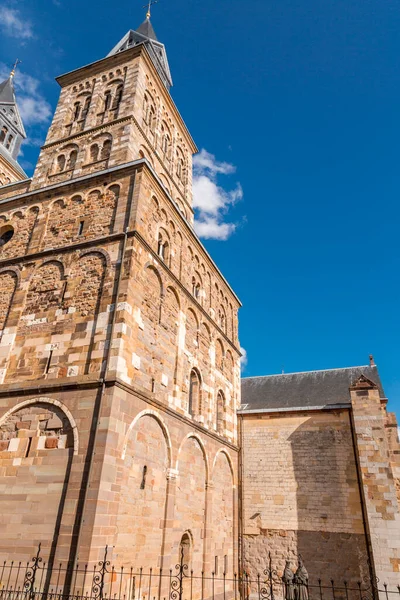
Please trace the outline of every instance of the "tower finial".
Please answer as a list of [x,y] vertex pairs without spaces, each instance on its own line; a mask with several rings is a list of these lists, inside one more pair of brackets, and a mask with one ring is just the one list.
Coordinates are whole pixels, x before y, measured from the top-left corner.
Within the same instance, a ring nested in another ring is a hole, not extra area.
[[21,64],[22,61],[17,58],[10,73],[10,77],[14,77],[16,68],[17,68],[18,64]]
[[143,6],[143,8],[147,8],[146,19],[149,20],[150,20],[151,14],[151,6],[157,3],[158,3],[159,0],[149,0],[147,4]]

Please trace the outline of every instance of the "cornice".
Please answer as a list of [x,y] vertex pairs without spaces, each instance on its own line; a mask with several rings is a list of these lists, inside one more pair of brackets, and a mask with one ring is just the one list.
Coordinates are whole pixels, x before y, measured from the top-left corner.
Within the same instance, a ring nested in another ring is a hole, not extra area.
[[47,149],[59,145],[63,145],[70,142],[72,140],[78,139],[97,131],[101,131],[103,129],[107,129],[111,126],[117,125],[123,122],[132,121],[132,115],[128,115],[130,116],[121,117],[84,130],[63,138],[56,140],[52,142],[46,143],[41,147],[41,150]]
[[92,179],[96,181],[108,175],[115,175],[128,176],[137,170],[141,168],[147,169],[148,173],[153,179],[154,183],[158,186],[160,192],[164,193],[175,211],[175,215],[189,231],[197,248],[204,256],[209,266],[216,271],[232,296],[239,306],[242,306],[241,302],[225,278],[222,274],[206,249],[199,239],[194,229],[180,211],[174,200],[168,192],[151,165],[144,157],[136,160],[82,176],[40,188],[15,196],[6,198],[0,201],[0,209],[5,204],[30,198],[48,194],[66,187],[74,189],[78,187],[83,183]]
[[164,100],[175,115],[182,127],[190,147],[193,153],[197,153],[198,149],[178,109],[170,93],[165,87],[155,66],[143,42],[137,45],[110,56],[105,57],[94,62],[62,75],[56,77],[56,80],[62,88],[82,79],[102,72],[107,64],[107,68],[121,64],[143,55],[146,64],[152,72],[154,77],[160,82],[160,92]]
[[70,391],[86,389],[95,389],[99,388],[104,384],[109,388],[116,387],[136,396],[163,412],[176,419],[184,423],[193,429],[212,438],[224,446],[226,446],[236,452],[240,449],[237,446],[196,421],[185,416],[179,413],[172,408],[156,399],[154,394],[150,394],[144,390],[136,386],[124,382],[117,377],[96,378],[91,376],[80,376],[73,380],[65,378],[51,380],[35,381],[20,381],[16,383],[4,384],[0,385],[0,398],[8,397],[49,394],[53,392]]
[[137,396],[143,400],[176,419],[190,426],[191,428],[209,436],[221,444],[228,447],[238,453],[239,447],[224,438],[223,438],[216,433],[194,420],[187,417],[179,413],[167,405],[155,399],[155,395],[151,395],[146,391],[136,386],[124,382],[118,378],[113,379],[115,380],[106,381],[107,386],[113,385]]

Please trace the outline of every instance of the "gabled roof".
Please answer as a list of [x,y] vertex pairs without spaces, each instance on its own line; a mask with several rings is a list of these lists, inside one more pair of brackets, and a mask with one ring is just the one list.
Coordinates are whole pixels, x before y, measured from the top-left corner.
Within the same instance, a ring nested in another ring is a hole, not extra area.
[[315,408],[332,407],[336,405],[350,404],[350,393],[349,388],[359,380],[362,376],[377,385],[382,399],[385,397],[378,371],[375,365],[353,367],[315,371],[256,377],[243,378],[241,386],[242,402],[241,412],[245,413],[255,410],[263,411],[283,409],[284,410],[306,408],[310,409]]
[[140,44],[144,44],[149,53],[153,63],[159,74],[167,90],[173,85],[166,52],[164,44],[159,42],[149,18],[146,19],[137,30],[129,30],[125,35],[111,51],[107,56],[111,56]]

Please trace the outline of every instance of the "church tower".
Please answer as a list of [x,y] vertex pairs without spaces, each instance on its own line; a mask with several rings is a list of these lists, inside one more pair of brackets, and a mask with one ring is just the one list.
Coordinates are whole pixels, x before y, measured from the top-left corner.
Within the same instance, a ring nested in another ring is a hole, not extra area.
[[86,562],[101,557],[106,543],[113,551],[112,559],[121,564],[169,568],[176,564],[181,548],[194,571],[233,577],[238,561],[237,470],[238,453],[236,411],[239,405],[240,359],[237,315],[240,302],[193,231],[192,156],[197,148],[169,92],[172,82],[165,46],[157,40],[149,15],[137,31],[130,30],[106,57],[57,78],[62,92],[33,176],[23,192],[17,185],[0,188],[0,237],[4,240],[0,252],[0,455],[1,513],[5,524],[0,534],[0,555],[16,547],[21,560],[29,557],[40,541],[45,559]]
[[8,79],[0,83],[0,186],[27,179],[26,174],[16,160],[19,152],[22,141],[27,138],[19,111],[15,95],[14,84],[14,77],[15,71],[13,69]]

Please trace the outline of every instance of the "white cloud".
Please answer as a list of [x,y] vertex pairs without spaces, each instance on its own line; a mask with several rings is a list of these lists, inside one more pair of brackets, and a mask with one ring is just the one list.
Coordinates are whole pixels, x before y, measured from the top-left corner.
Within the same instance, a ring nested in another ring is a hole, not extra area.
[[0,24],[3,34],[23,40],[29,39],[33,37],[33,32],[31,22],[22,19],[18,10],[4,6],[0,8]]
[[233,165],[225,162],[217,162],[214,155],[208,152],[203,148],[194,158],[193,165],[194,163],[194,167],[200,170],[207,170],[214,175],[218,173],[227,174],[235,173],[236,169]]
[[[40,81],[32,76],[27,74],[20,70],[18,70],[15,75],[14,82],[16,90],[18,106],[24,125],[28,126],[35,125],[41,125],[48,122],[52,114],[51,106],[46,100],[40,90]],[[0,79],[3,80],[9,76],[9,70],[4,63],[0,63]]]
[[240,347],[240,350],[242,355],[240,361],[241,368],[242,372],[246,368],[248,361],[247,354],[246,350],[242,347]]
[[218,162],[215,157],[203,148],[200,153],[194,157],[193,164],[193,205],[196,210],[195,229],[198,235],[203,238],[210,239],[226,240],[235,230],[236,224],[224,222],[224,216],[232,205],[243,198],[243,191],[239,182],[234,189],[228,191],[217,184],[217,175],[232,175],[236,170],[235,166],[226,162]]

